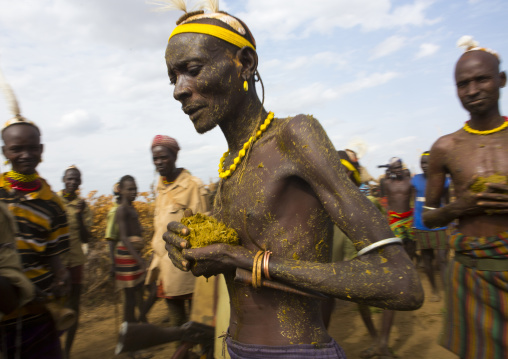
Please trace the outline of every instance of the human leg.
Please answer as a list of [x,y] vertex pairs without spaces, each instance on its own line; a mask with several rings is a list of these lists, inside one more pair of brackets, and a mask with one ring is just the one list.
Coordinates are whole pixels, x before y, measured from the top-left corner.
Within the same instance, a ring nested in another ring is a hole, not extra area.
[[136,322],[135,313],[134,314],[135,308],[135,290],[134,286],[129,288],[124,288],[124,314],[123,321],[127,322],[132,323]]
[[168,307],[173,322],[172,325],[175,326],[179,326],[185,323],[188,319],[186,314],[185,305],[185,299],[175,299],[177,298],[172,299],[166,298],[166,303]]
[[434,270],[433,264],[432,264],[434,256],[432,249],[422,249],[422,254],[424,266],[424,270],[428,278],[431,285],[432,291],[432,295],[429,300],[434,302],[440,301],[440,297],[438,289],[435,281]]
[[68,302],[67,302],[66,306],[71,309],[75,311],[76,316],[76,320],[74,324],[68,330],[66,336],[64,353],[66,358],[70,358],[70,352],[78,326],[79,320],[79,316],[80,298],[82,285],[80,284],[72,283],[71,290]]
[[150,310],[158,298],[157,295],[157,286],[155,282],[153,282],[146,286],[148,289],[149,293],[147,299],[144,301],[142,309],[140,312],[139,320],[142,322],[147,322],[147,315]]

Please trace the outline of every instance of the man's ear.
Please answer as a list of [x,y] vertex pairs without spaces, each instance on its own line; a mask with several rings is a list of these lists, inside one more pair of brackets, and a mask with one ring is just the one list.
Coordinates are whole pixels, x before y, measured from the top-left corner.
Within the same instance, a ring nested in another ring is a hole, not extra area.
[[503,88],[505,87],[507,78],[506,77],[506,73],[503,71],[499,74],[501,82],[500,87]]
[[258,57],[256,52],[250,46],[245,46],[237,51],[236,55],[238,59],[242,65],[241,75],[243,79],[249,81],[254,75],[257,69],[258,63]]

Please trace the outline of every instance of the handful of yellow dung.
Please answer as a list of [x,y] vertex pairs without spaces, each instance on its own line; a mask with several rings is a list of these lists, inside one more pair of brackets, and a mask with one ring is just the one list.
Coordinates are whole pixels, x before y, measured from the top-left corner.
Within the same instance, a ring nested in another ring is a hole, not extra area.
[[486,177],[478,177],[472,185],[471,184],[470,190],[474,193],[478,193],[486,191],[488,189],[486,184],[489,183],[508,184],[508,177],[503,175],[495,174],[490,176]]
[[190,234],[185,238],[189,243],[191,248],[198,248],[217,243],[223,243],[233,245],[239,245],[239,238],[237,232],[233,229],[228,227],[223,223],[216,220],[215,218],[204,215],[198,212],[197,214],[189,217],[183,217],[180,222],[190,229]]

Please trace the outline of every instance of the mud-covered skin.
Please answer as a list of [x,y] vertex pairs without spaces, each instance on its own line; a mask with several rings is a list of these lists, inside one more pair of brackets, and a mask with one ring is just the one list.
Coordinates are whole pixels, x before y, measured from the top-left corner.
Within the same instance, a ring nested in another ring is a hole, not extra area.
[[[459,218],[459,231],[468,236],[493,236],[508,229],[508,202],[508,185],[491,183],[487,191],[480,193],[473,193],[470,189],[478,177],[488,177],[492,175],[508,175],[508,129],[487,135],[479,135],[468,133],[463,128],[453,133],[442,137],[436,141],[430,152],[426,198],[426,206],[439,207],[442,190],[446,174],[451,174],[455,189],[456,201],[444,207],[425,212],[423,218],[426,225],[430,227],[437,227],[446,225],[454,219]],[[469,123],[471,128],[482,131],[493,129],[501,125],[504,121],[499,112],[498,104],[500,87],[504,87],[506,80],[505,74],[499,72],[497,60],[491,55],[482,51],[473,51],[463,55],[457,64],[456,71],[457,93],[465,109],[469,111],[471,116]]]
[[408,212],[411,209],[410,204],[410,198],[413,197],[413,188],[411,182],[411,178],[405,174],[405,171],[403,171],[401,162],[397,162],[390,166],[390,171],[396,174],[396,178],[387,178],[383,183],[383,187],[384,191],[387,195],[388,201],[388,209],[400,213]]
[[[393,236],[385,220],[373,205],[347,178],[335,149],[317,121],[310,116],[299,115],[293,118],[274,119],[264,134],[255,143],[231,177],[219,183],[213,216],[238,232],[242,246],[218,244],[196,249],[184,249],[187,245],[185,239],[174,234],[182,232],[183,224],[170,222],[165,238],[169,255],[177,267],[186,270],[191,267],[195,276],[225,273],[231,300],[230,334],[239,342],[269,345],[328,342],[330,338],[323,326],[319,300],[264,288],[256,289],[233,282],[235,267],[251,269],[255,253],[261,249],[271,249],[270,274],[275,280],[318,291],[340,298],[401,310],[417,309],[423,301],[423,293],[415,271],[401,246],[393,245],[348,262],[329,263],[332,235],[332,219],[353,241],[359,249],[379,240]],[[218,124],[227,139],[231,155],[226,158],[224,165],[227,169],[242,146],[267,115],[251,86],[248,93],[243,92],[243,76],[250,81],[257,65],[257,56],[243,49],[234,54],[217,52],[218,40],[207,36],[183,33],[171,39],[166,52],[168,71],[175,85],[174,96],[185,109],[201,103],[204,107],[190,116],[198,131]],[[193,75],[190,70],[195,62],[202,68]],[[215,95],[211,87],[214,83],[218,91]],[[222,88],[224,77],[230,83]],[[215,107],[219,100],[225,108]]]

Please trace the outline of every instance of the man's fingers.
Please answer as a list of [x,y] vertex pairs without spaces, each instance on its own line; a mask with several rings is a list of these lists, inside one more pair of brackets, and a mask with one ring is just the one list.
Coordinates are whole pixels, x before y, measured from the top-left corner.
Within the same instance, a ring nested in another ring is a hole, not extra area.
[[496,202],[498,201],[492,201],[481,199],[483,200],[478,201],[477,205],[483,208],[506,209],[504,208],[507,208],[508,210],[508,202],[507,200]]
[[174,221],[169,223],[168,222],[167,229],[168,231],[173,232],[179,234],[183,236],[187,236],[190,232],[188,228],[186,226],[179,222]]
[[172,232],[165,232],[163,235],[163,240],[169,245],[176,247],[180,249],[188,248],[188,242],[183,238],[176,234]]
[[488,190],[500,191],[508,193],[508,185],[499,183],[487,183]]
[[193,216],[193,211],[190,209],[185,209],[184,212],[184,217],[189,217]]
[[185,259],[180,251],[173,246],[167,243],[165,247],[168,252],[168,255],[171,260],[176,267],[183,271],[188,271],[189,264],[188,260]]

